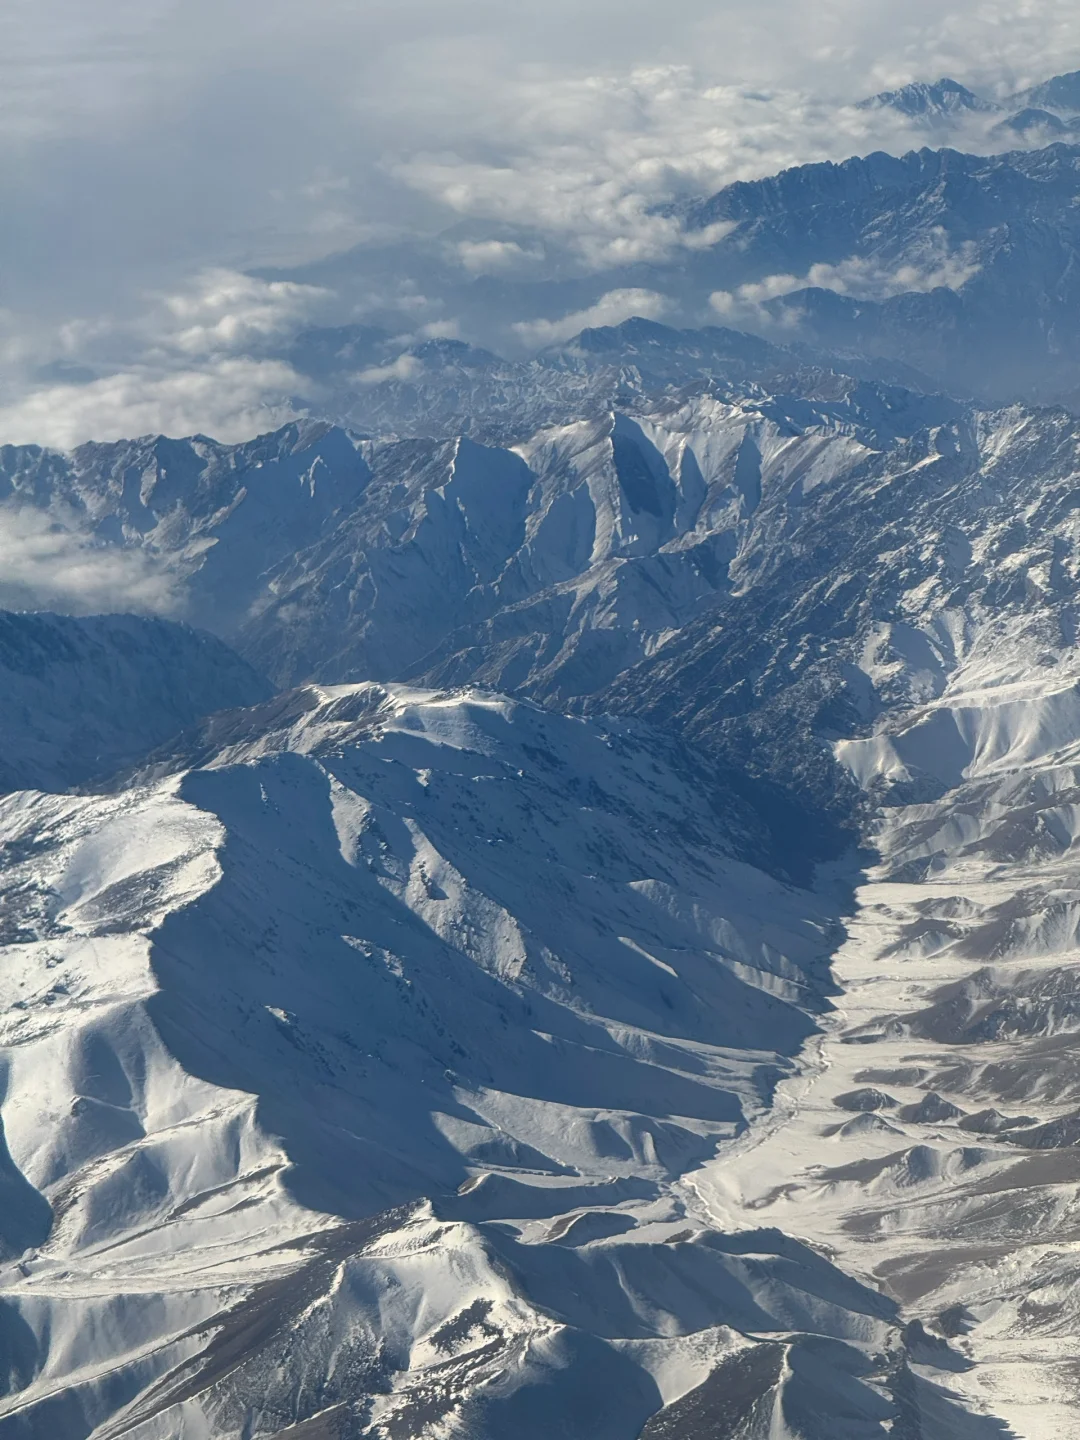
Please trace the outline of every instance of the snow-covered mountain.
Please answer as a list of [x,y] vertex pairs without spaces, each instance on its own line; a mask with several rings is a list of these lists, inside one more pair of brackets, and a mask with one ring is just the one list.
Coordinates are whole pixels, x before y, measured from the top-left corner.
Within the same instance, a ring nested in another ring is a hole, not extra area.
[[[849,798],[820,742],[856,732],[882,714],[928,703],[943,691],[955,666],[980,659],[1015,672],[1065,676],[1072,674],[1077,628],[1078,537],[1075,506],[1078,423],[1064,411],[1011,408],[996,412],[969,410],[884,449],[850,440],[845,464],[815,477],[795,467],[763,488],[715,603],[594,702],[682,725],[697,745],[805,788],[813,807],[847,807]],[[923,777],[912,799],[935,793],[933,777]],[[786,448],[789,464],[802,448],[793,439]]]
[[992,113],[1000,108],[995,102],[984,99],[957,81],[945,77],[934,83],[914,82],[895,90],[879,93],[858,103],[856,109],[867,110],[888,108],[931,125],[941,124],[965,112]]
[[752,528],[764,488],[782,487],[791,473],[805,489],[960,413],[952,402],[825,374],[804,374],[802,393],[772,396],[755,384],[725,387],[540,429],[510,448],[471,440],[367,440],[322,424],[294,425],[244,446],[156,439],[82,448],[69,457],[29,447],[7,451],[8,504],[61,512],[105,548],[148,553],[169,569],[189,616],[214,630],[281,683],[399,678],[481,679],[495,687],[564,700],[595,691],[649,653],[728,588],[727,568]]
[[737,298],[742,285],[761,285],[768,274],[791,277],[778,299],[763,293],[759,308],[775,322],[822,348],[903,360],[955,392],[966,390],[998,401],[1071,396],[1080,379],[1074,335],[1077,171],[1075,146],[1057,143],[1042,149],[986,157],[926,149],[897,158],[881,154],[833,164],[800,167],[764,181],[735,185],[687,209],[687,224],[703,227],[727,221],[736,228],[698,263],[711,265],[719,286]]
[[775,1229],[718,1230],[697,1167],[752,1135],[826,1003],[838,912],[824,896],[790,889],[738,860],[739,830],[684,751],[631,722],[584,723],[480,692],[441,693],[368,685],[307,689],[209,723],[131,787],[107,797],[17,794],[2,802],[6,1075],[2,1299],[8,1392],[0,1404],[0,1433],[14,1437],[504,1436],[766,1435],[881,1436],[914,1415],[951,1427],[911,1434],[1000,1435],[952,1398],[964,1356],[906,1324],[896,1303]]
[[[829,361],[727,327],[707,326],[682,331],[637,317],[617,326],[588,329],[566,344],[551,347],[532,359],[512,361],[462,341],[428,340],[401,350],[399,338],[358,325],[303,332],[285,355],[291,365],[321,388],[321,412],[360,432],[439,438],[457,432],[512,442],[539,429],[610,409],[612,404],[660,394],[705,380],[731,385],[760,380],[775,392],[779,376],[795,374],[814,363],[829,365]],[[850,373],[919,385],[923,377],[890,362],[859,364],[853,360]],[[355,351],[363,345],[367,367],[359,370]]]
[[[62,513],[100,546],[143,549],[170,572],[185,606],[284,682],[315,681],[270,699],[222,646],[165,622],[12,619],[12,627],[131,653],[142,694],[109,682],[93,693],[120,702],[108,793],[58,794],[74,777],[55,767],[3,801],[4,1195],[2,1436],[230,1440],[283,1436],[688,1436],[948,1440],[1068,1434],[1069,1266],[1046,1255],[1069,1236],[1072,752],[1078,741],[1076,422],[1065,410],[989,410],[807,367],[801,393],[768,394],[759,379],[719,381],[537,431],[508,446],[453,440],[373,440],[312,423],[231,448],[203,439],[4,452],[12,503]],[[181,712],[181,655],[210,655],[217,675]],[[73,682],[52,663],[28,702],[45,713]]]
[[[290,362],[320,385],[328,413],[239,445],[150,437],[60,452],[6,445],[0,453],[0,517],[59,527],[93,563],[156,578],[184,621],[0,613],[0,1440],[1009,1440],[1073,1440],[1076,1410],[1077,875],[1080,781],[1080,420],[1015,398],[1080,386],[1073,331],[1077,154],[1062,144],[985,159],[942,150],[800,168],[681,209],[686,224],[728,231],[669,274],[686,306],[722,289],[738,317],[781,339],[632,320],[515,361],[454,340],[409,345],[369,325],[305,331],[291,342]],[[1010,123],[946,85],[904,100]],[[1069,123],[1052,96],[1031,94],[1050,121]]]
[[[959,645],[1010,645],[1057,657],[1072,643],[1075,542],[1071,513],[1078,425],[1064,410],[986,410],[891,387],[808,371],[802,394],[768,395],[756,384],[709,388],[539,431],[510,448],[470,440],[372,441],[324,426],[291,427],[245,446],[153,441],[84,448],[68,458],[31,449],[7,452],[14,504],[61,505],[107,544],[148,550],[173,569],[189,612],[280,683],[405,680],[444,686],[478,682],[554,705],[631,709],[683,725],[716,761],[796,789],[816,814],[850,815],[851,796],[814,737],[870,722],[882,708],[933,693]],[[903,666],[870,682],[858,667],[865,646],[884,648],[919,626],[932,636],[910,682]]]
[[59,790],[105,778],[210,712],[254,703],[270,695],[270,685],[215,637],[171,622],[126,615],[76,618],[55,615],[0,612],[0,793],[23,789]]
[[1047,145],[1057,140],[1074,137],[1080,129],[1080,120],[1076,117],[1064,118],[1050,111],[1038,107],[1026,106],[1000,122],[991,133],[1004,139],[1028,140]]
[[1074,71],[1053,77],[1032,87],[1014,98],[1029,105],[1042,107],[1064,116],[1076,116],[1080,111],[1080,71]]

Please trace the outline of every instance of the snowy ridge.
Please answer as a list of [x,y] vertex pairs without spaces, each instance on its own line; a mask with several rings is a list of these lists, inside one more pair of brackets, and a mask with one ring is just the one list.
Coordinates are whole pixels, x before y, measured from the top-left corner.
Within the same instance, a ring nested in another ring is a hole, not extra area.
[[929,124],[946,122],[955,115],[966,111],[992,112],[998,109],[997,105],[982,98],[960,83],[946,77],[934,83],[916,82],[893,91],[879,93],[858,103],[857,109],[891,108]]
[[815,1415],[851,1416],[840,1436],[882,1435],[904,1417],[928,1417],[942,1435],[995,1437],[950,1397],[960,1355],[913,1332],[894,1303],[776,1230],[717,1229],[698,1168],[718,1151],[748,1143],[824,1005],[836,910],[737,861],[723,813],[678,751],[633,723],[569,720],[483,692],[445,693],[369,685],[309,689],[215,721],[186,744],[221,743],[197,766],[106,798],[15,795],[0,804],[5,846],[7,1150],[1,1302],[11,1387],[0,1412],[4,1436],[174,1437],[500,1435],[608,1437],[710,1433],[803,1437]]
[[[8,1167],[2,1312],[14,1368],[3,1434],[262,1435],[337,1405],[343,1434],[396,1434],[426,1413],[456,1432],[501,1434],[504,1413],[539,1436],[556,1418],[583,1433],[624,1434],[742,1345],[741,1328],[889,1337],[889,1311],[806,1253],[771,1302],[740,1259],[688,1214],[672,1183],[760,1112],[823,1002],[830,910],[729,858],[722,818],[664,750],[625,726],[597,727],[489,696],[429,694],[367,686],[306,692],[236,719],[229,745],[200,769],[103,799],[16,795],[3,802]],[[600,1364],[624,1397],[600,1425],[564,1372]],[[715,1300],[691,1299],[685,1269],[716,1268]],[[629,1288],[620,1319],[606,1272]],[[791,1271],[783,1247],[765,1267]]]
[[[1064,314],[1075,303],[1072,274],[1076,252],[1076,146],[1019,117],[1021,134],[1001,123],[987,141],[1008,153],[980,155],[924,147],[897,158],[880,152],[844,161],[798,166],[763,180],[733,184],[709,199],[691,202],[684,211],[688,227],[729,224],[731,233],[697,260],[696,284],[724,295],[723,310],[733,322],[835,354],[878,358],[910,365],[953,393],[976,395],[987,405],[1018,399],[1072,402],[1080,376],[1072,338],[1051,342],[1037,315]],[[929,124],[941,124],[948,112],[920,89]],[[770,276],[784,292],[767,299]],[[1014,148],[1027,137],[1043,148]]]
[[[995,410],[821,374],[811,394],[708,387],[534,432],[513,445],[364,439],[324,425],[294,426],[247,446],[147,440],[76,453],[5,452],[14,501],[80,517],[102,547],[146,549],[245,654],[316,682],[153,738],[107,796],[11,795],[0,804],[5,978],[2,1353],[9,1377],[0,1434],[18,1439],[268,1440],[272,1437],[634,1437],[721,1435],[727,1440],[972,1440],[1068,1434],[1070,1152],[1077,1125],[1070,1056],[1076,928],[1068,858],[1077,827],[1077,430],[1065,411]],[[857,834],[880,849],[849,920],[835,867],[788,885]],[[590,712],[571,720],[524,697]]]
[[27,448],[6,453],[9,504],[62,513],[109,549],[150,554],[173,575],[188,616],[219,634],[279,683],[393,678],[454,685],[474,680],[563,704],[612,682],[704,611],[729,587],[728,568],[754,535],[762,496],[794,490],[802,498],[826,480],[835,485],[874,451],[893,451],[927,428],[957,421],[953,402],[828,375],[815,396],[771,395],[750,384],[721,395],[706,391],[538,430],[511,447],[455,440],[366,440],[323,425],[292,426],[243,446],[156,439],[82,448],[69,457]]

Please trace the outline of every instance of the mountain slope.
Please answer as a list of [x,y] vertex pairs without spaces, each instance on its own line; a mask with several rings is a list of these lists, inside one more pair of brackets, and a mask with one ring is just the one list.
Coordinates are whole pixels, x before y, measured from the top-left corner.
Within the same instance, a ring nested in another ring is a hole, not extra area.
[[61,790],[106,776],[212,711],[253,703],[270,693],[266,682],[216,638],[170,622],[123,615],[77,618],[54,615],[0,612],[0,792],[31,788]]
[[[763,302],[763,314],[825,349],[903,360],[955,392],[965,390],[995,401],[1065,398],[1080,382],[1080,358],[1069,317],[1075,312],[1077,147],[1055,143],[1045,149],[985,157],[925,149],[897,158],[881,154],[834,164],[804,166],[761,181],[737,184],[687,209],[687,224],[701,228],[725,221],[736,228],[708,255],[719,287],[737,294],[740,284],[760,284],[768,274],[791,277],[785,296]],[[823,283],[813,281],[813,266],[824,267]]]
[[[986,409],[814,370],[801,392],[766,393],[757,380],[705,387],[543,430],[519,442],[366,440],[323,425],[293,426],[246,446],[148,440],[60,455],[7,451],[8,479],[20,503],[61,504],[114,545],[153,546],[187,595],[248,651],[325,681],[193,724],[98,796],[12,795],[3,801],[4,1152],[0,1158],[5,1439],[347,1437],[720,1435],[723,1440],[964,1440],[1069,1434],[1073,1178],[1072,911],[1079,553],[1076,421],[1064,410]],[[847,912],[853,862],[822,864],[846,842],[868,846],[857,909]],[[571,720],[521,696],[590,713]]]
[[633,1436],[664,1403],[702,1405],[696,1386],[742,1375],[733,1420],[793,1438],[823,1392],[852,1417],[840,1436],[881,1436],[911,1390],[970,1436],[946,1367],[914,1375],[896,1307],[777,1233],[720,1235],[679,1179],[758,1118],[824,1004],[836,911],[753,870],[729,854],[738,840],[677,751],[638,727],[567,720],[486,694],[445,695],[367,686],[303,692],[211,724],[198,741],[221,745],[201,766],[105,798],[16,795],[4,801],[7,1012],[2,1297],[9,1391],[0,1408],[4,1437],[271,1437],[309,1420],[338,1435]]
[[909,84],[893,91],[882,92],[859,102],[856,108],[864,110],[887,108],[896,110],[902,114],[932,124],[946,122],[965,112],[992,113],[1001,107],[981,97],[955,80],[946,77],[934,83],[918,82]]

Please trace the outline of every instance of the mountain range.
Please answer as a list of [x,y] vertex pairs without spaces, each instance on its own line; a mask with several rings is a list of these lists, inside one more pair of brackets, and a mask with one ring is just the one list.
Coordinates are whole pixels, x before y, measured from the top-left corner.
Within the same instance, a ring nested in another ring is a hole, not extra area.
[[[639,317],[516,359],[445,338],[406,346],[366,322],[297,332],[281,353],[319,387],[323,411],[237,445],[198,436],[0,450],[2,533],[58,536],[84,572],[152,598],[158,615],[0,613],[0,1440],[1001,1440],[1064,1440],[1075,1432],[1080,871],[1080,480],[1073,280],[1077,150],[1057,144],[985,157],[941,149],[798,168],[680,206],[681,224],[725,237],[643,278],[731,323],[676,327]],[[874,97],[911,115],[1067,113],[1072,75],[993,108],[952,81]]]
[[[270,277],[330,287],[347,306],[372,287],[422,286],[451,314],[468,315],[466,341],[402,340],[399,325],[353,324],[305,332],[273,352],[293,365],[317,399],[318,412],[361,430],[443,434],[484,416],[519,428],[521,408],[535,424],[556,396],[564,414],[599,386],[609,395],[642,364],[644,386],[762,368],[769,353],[789,367],[792,353],[810,363],[987,403],[1079,403],[1080,361],[1075,344],[1078,156],[1076,114],[1041,103],[1042,86],[999,113],[952,81],[876,98],[903,113],[922,104],[947,127],[926,132],[926,144],[901,156],[881,153],[803,166],[662,207],[687,240],[672,258],[587,270],[556,254],[515,276],[468,276],[450,257],[452,237],[383,251],[370,247]],[[561,341],[536,356],[507,360],[521,327],[556,325],[603,302],[605,298],[644,294],[672,328],[693,330],[695,338],[660,354],[635,345]],[[989,127],[976,134],[954,127],[956,114],[981,116]],[[1064,76],[1048,93],[1064,101],[1077,77]],[[537,245],[536,236],[514,232],[519,249]],[[751,349],[751,337],[774,348]]]

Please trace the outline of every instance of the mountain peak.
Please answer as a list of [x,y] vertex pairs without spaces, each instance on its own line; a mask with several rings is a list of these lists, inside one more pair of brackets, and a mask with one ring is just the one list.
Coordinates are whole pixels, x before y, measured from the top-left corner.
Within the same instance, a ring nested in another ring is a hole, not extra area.
[[1036,106],[1027,106],[994,125],[992,134],[1011,136],[1039,135],[1048,137],[1068,135],[1074,129],[1069,123],[1053,112]]
[[1074,71],[1053,77],[1014,97],[1015,102],[1073,117],[1080,111],[1080,71]]
[[964,112],[987,113],[996,111],[999,107],[951,78],[944,77],[933,83],[915,82],[892,91],[881,92],[858,103],[856,108],[864,110],[893,109],[910,117],[931,121],[944,117],[950,117]]

